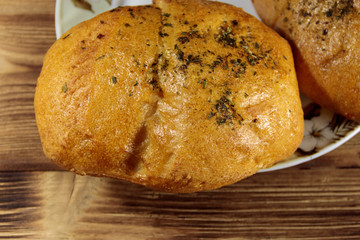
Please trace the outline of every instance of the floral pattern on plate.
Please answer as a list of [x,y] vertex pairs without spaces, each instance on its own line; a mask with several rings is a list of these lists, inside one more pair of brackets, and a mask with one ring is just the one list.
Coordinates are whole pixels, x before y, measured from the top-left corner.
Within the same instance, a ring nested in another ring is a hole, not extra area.
[[339,114],[335,114],[327,109],[320,106],[310,100],[304,96],[301,96],[304,114],[305,123],[304,136],[303,140],[297,151],[294,155],[301,156],[311,155],[319,151],[329,145],[338,141],[344,137],[350,132],[354,130],[359,127],[358,123],[347,119]]

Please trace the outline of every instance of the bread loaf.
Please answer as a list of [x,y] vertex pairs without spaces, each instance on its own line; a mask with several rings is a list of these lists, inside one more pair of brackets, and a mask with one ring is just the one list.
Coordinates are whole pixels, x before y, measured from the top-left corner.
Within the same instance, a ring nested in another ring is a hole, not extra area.
[[213,189],[236,182],[291,155],[300,144],[303,133],[303,118],[291,50],[287,42],[265,25],[240,9],[226,4],[201,0],[158,0],[152,6],[120,7],[99,15],[72,28],[56,41],[46,55],[36,89],[35,102],[36,119],[44,151],[49,158],[62,167],[83,175],[103,176],[121,179],[144,185],[160,191],[183,193]]
[[295,57],[295,63],[300,90],[314,101],[319,104],[345,116],[350,119],[360,121],[360,6],[360,2],[351,0],[341,1],[337,0],[317,1],[319,0],[305,1],[295,0],[291,1],[285,0],[253,0],[254,5],[260,16],[266,24],[274,28],[292,43]]

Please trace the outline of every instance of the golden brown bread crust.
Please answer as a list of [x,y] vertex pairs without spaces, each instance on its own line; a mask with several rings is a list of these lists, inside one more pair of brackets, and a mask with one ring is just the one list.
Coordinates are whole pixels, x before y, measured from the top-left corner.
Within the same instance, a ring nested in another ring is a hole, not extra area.
[[350,119],[360,121],[360,29],[360,2],[351,0],[342,1],[336,0],[318,1],[320,0],[304,1],[296,0],[292,1],[286,0],[253,0],[256,9],[264,22],[278,31],[293,44],[295,63],[299,84],[300,90],[312,99],[319,104],[345,116]]
[[303,119],[291,50],[286,41],[260,22],[240,9],[224,4],[199,0],[191,1],[156,1],[156,6],[125,7],[106,12],[69,30],[48,50],[36,90],[35,103],[36,118],[44,150],[47,156],[61,166],[81,174],[113,177],[141,184],[158,190],[170,192],[190,192],[213,189],[238,181],[291,155],[301,142],[303,131]]

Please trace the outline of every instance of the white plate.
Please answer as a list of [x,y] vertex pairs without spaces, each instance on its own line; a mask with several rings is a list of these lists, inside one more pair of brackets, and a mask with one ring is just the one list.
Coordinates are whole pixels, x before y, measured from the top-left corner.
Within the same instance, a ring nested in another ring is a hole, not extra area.
[[[305,135],[302,143],[299,149],[289,158],[276,164],[271,168],[260,170],[259,172],[273,171],[290,167],[306,162],[319,157],[335,149],[360,132],[360,125],[341,116],[333,113],[315,104],[305,97],[301,96],[305,117]],[[55,17],[56,33],[57,39],[70,28],[79,23],[93,17],[102,12],[109,10],[114,7],[122,5],[140,5],[151,4],[152,0],[123,0],[113,1],[110,7],[106,0],[88,0],[92,7],[92,11],[75,7],[71,0],[57,0]],[[258,17],[251,3],[251,0],[229,0],[227,1],[222,1],[242,8],[249,13]]]

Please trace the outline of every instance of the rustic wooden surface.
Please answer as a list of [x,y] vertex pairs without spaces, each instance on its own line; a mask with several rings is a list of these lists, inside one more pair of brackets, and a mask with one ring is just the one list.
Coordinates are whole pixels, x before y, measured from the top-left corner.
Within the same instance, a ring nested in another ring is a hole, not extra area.
[[54,24],[54,0],[34,0],[28,1],[0,0],[0,239],[152,239],[360,239],[360,134],[338,149],[314,161],[288,169],[269,173],[258,174],[238,183],[215,191],[182,195],[158,193],[135,185],[115,180],[76,176],[72,173],[64,172],[48,161],[43,154],[34,118],[33,98],[37,77],[41,69],[43,55],[55,39]]

